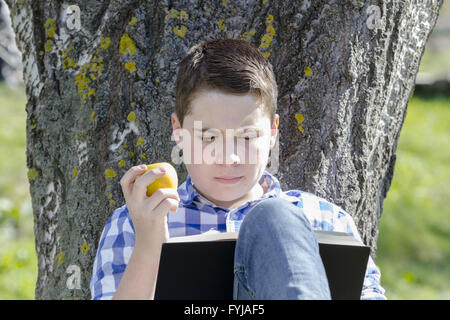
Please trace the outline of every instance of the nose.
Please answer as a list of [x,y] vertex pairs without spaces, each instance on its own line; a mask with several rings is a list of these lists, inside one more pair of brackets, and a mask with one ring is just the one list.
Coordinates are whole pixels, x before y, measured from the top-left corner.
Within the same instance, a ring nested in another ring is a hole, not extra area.
[[241,159],[240,158],[236,153],[232,152],[227,153],[226,158],[225,156],[225,161],[223,161],[223,156],[219,153],[217,157],[216,155],[216,163],[220,165],[237,165],[241,163]]
[[[233,143],[229,144],[224,144],[225,152],[223,152],[222,148],[218,148],[214,150],[217,151],[215,159],[216,159],[216,163],[220,165],[237,165],[241,164],[241,157],[238,155],[239,149],[238,147],[238,152],[235,152],[236,146]],[[224,158],[223,160],[224,156],[225,153],[225,160]]]

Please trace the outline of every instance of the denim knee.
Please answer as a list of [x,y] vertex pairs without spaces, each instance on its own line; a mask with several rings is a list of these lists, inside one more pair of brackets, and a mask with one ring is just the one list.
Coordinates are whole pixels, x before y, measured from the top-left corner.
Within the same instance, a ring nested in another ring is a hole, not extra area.
[[307,298],[322,297],[316,293],[328,290],[327,278],[320,258],[318,244],[311,225],[303,210],[285,199],[279,198],[269,198],[263,200],[249,210],[241,225],[235,251],[235,263],[234,267],[235,277],[235,297],[243,295],[250,298],[264,299],[269,298]]
[[241,229],[246,227],[246,225],[252,226],[256,223],[260,225],[270,226],[274,227],[279,226],[283,229],[290,226],[298,228],[304,227],[311,231],[313,230],[308,219],[304,213],[303,209],[297,206],[285,199],[281,198],[274,198],[276,197],[262,200],[252,208],[249,211],[245,217],[241,225]]

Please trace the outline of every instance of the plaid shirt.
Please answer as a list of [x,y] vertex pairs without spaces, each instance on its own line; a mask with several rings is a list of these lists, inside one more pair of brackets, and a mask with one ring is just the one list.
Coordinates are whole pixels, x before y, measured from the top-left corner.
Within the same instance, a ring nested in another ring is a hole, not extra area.
[[[239,227],[247,212],[257,203],[263,199],[273,197],[280,197],[288,200],[295,205],[303,209],[314,230],[323,230],[345,232],[362,241],[352,217],[338,206],[313,194],[298,190],[282,191],[278,179],[267,171],[265,171],[259,182],[266,191],[262,197],[257,200],[250,201],[232,210],[216,205],[205,198],[196,191],[189,175],[184,183],[179,186],[178,191],[180,199],[179,207],[177,212],[168,212],[168,227],[170,237],[174,237],[198,234],[214,229],[222,232],[229,231],[238,231]],[[93,272],[90,284],[91,295],[92,299],[111,299],[117,289],[133,250],[135,243],[135,236],[133,224],[127,206],[123,205],[115,210],[107,222],[101,235],[98,248],[93,267]],[[384,295],[385,290],[380,286],[380,272],[370,256],[363,285],[361,299],[387,299]]]

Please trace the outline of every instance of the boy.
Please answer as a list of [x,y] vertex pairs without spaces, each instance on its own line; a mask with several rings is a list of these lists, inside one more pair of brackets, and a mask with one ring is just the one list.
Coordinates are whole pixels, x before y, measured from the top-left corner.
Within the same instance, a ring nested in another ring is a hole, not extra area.
[[[313,229],[341,231],[349,233],[361,240],[351,216],[337,206],[312,194],[298,190],[282,191],[278,180],[266,170],[269,154],[276,141],[279,116],[276,112],[277,87],[271,64],[254,46],[243,40],[221,39],[205,41],[191,48],[180,64],[176,86],[176,111],[171,118],[176,143],[183,151],[183,159],[188,172],[187,180],[176,189],[161,188],[150,197],[146,197],[146,186],[164,174],[160,169],[152,169],[137,179],[135,178],[146,170],[145,166],[135,166],[128,170],[120,181],[127,205],[116,209],[103,230],[94,264],[90,286],[93,299],[153,299],[158,271],[161,244],[171,237],[203,233],[212,229],[220,231],[239,231],[235,254],[234,299],[330,299],[328,284]],[[369,258],[361,299],[386,299],[383,288],[379,285],[380,273],[373,260]],[[226,130],[226,148],[223,153],[223,134]],[[234,147],[234,137],[239,139],[237,153]]]

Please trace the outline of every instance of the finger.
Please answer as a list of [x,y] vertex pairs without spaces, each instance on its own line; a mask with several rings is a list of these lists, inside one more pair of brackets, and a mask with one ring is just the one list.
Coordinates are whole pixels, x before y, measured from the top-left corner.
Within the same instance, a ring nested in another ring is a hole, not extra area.
[[138,175],[143,173],[147,169],[147,165],[141,165],[137,166],[134,166],[129,169],[123,176],[120,181],[120,184],[125,197],[126,198],[130,195],[132,190],[132,186],[136,179]]
[[178,209],[179,201],[175,199],[168,197],[167,197],[157,204],[153,211],[154,214],[163,216],[167,214],[170,211],[175,211]]
[[141,198],[139,199],[144,199],[146,198],[147,186],[151,184],[157,179],[162,177],[165,173],[163,168],[155,168],[150,170],[143,175],[139,177],[137,177],[133,186],[132,192],[134,197],[135,196]]
[[[158,205],[163,201],[166,199],[173,199],[177,201],[177,203],[181,202],[180,201],[180,198],[178,193],[177,190],[170,188],[159,188],[151,197],[147,197],[147,207],[151,210],[155,210]],[[178,208],[178,204],[177,204],[176,208]]]

